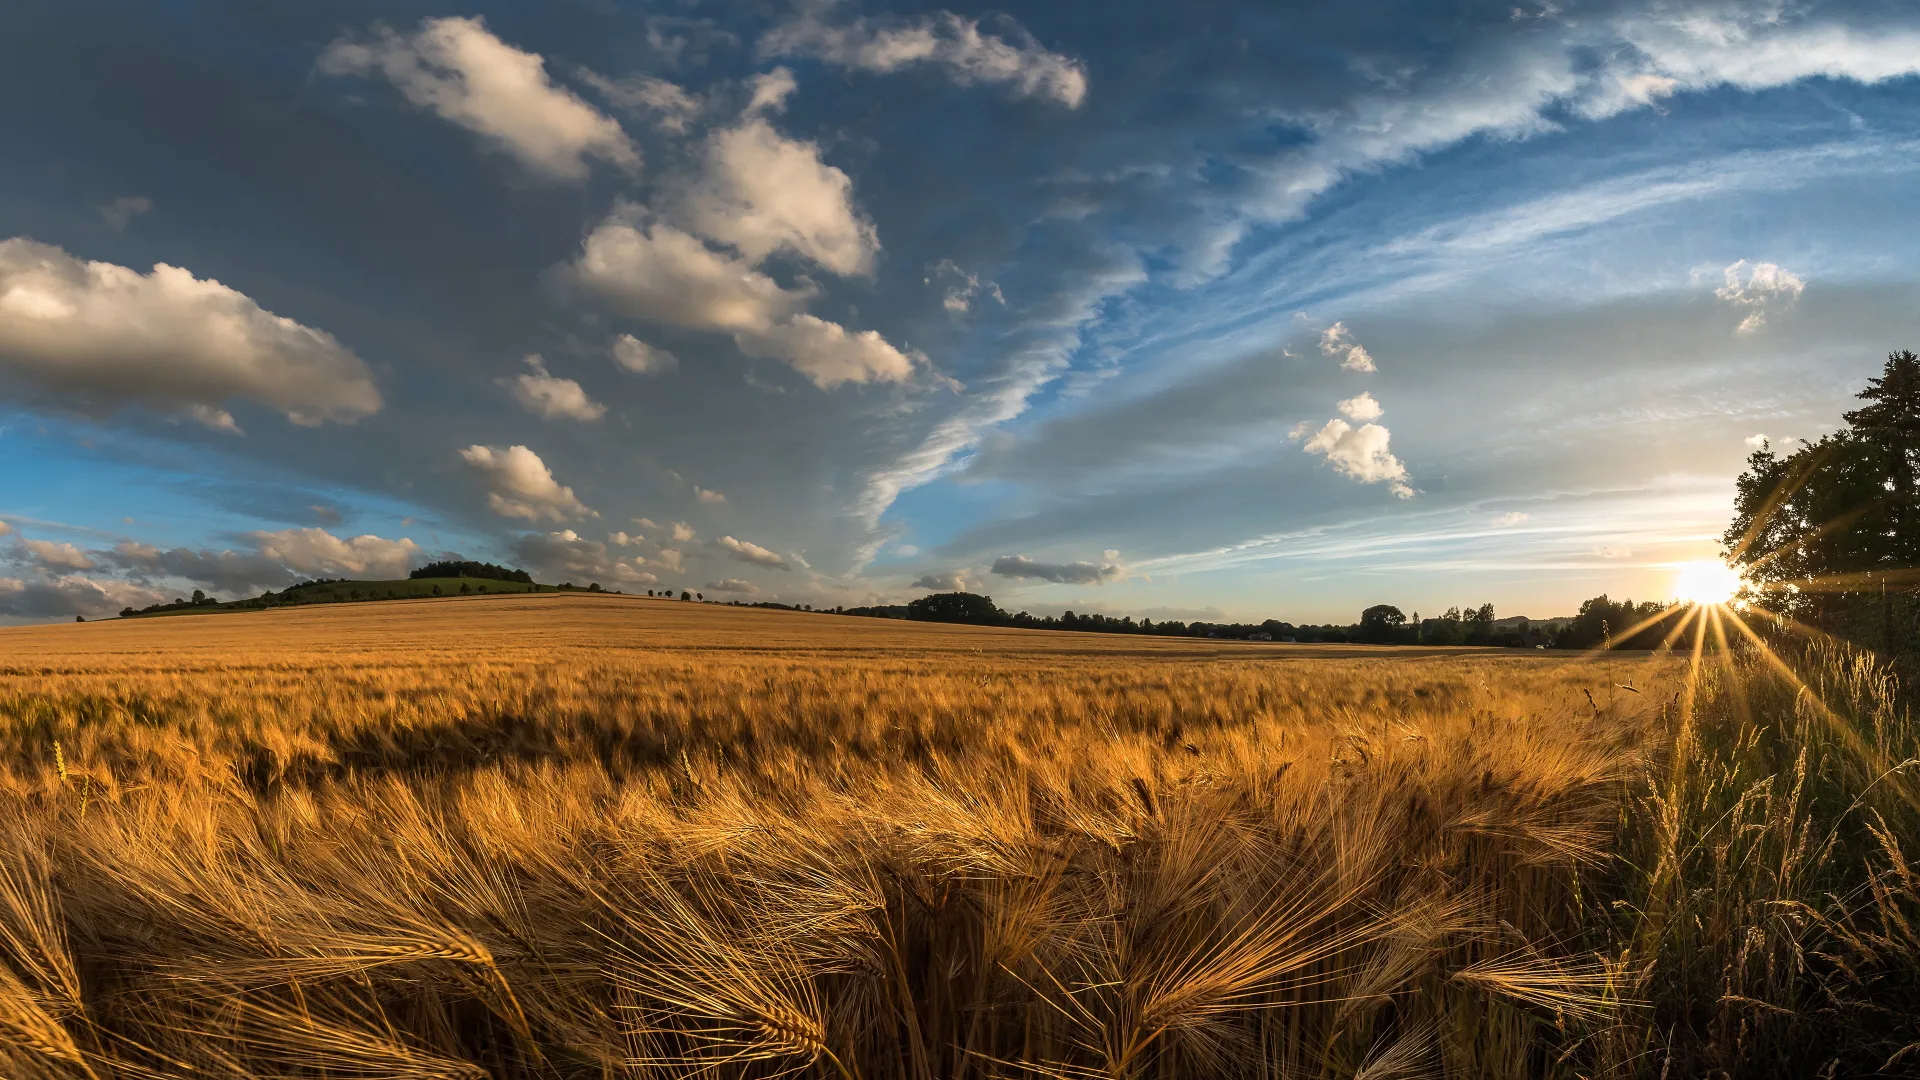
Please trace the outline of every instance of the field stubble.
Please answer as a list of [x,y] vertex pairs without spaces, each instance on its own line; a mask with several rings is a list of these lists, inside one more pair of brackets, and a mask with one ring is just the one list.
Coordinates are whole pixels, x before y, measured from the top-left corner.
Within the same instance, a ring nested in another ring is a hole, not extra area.
[[1555,657],[1464,651],[1313,649],[920,625],[607,597],[419,601],[0,632],[0,1061],[7,1077],[617,1077],[681,1073],[866,1077],[1297,1077],[1854,1074],[1913,1062],[1916,880],[1900,848],[1913,826],[1912,731],[1885,678],[1860,657],[1810,656],[1811,687],[1756,655]]

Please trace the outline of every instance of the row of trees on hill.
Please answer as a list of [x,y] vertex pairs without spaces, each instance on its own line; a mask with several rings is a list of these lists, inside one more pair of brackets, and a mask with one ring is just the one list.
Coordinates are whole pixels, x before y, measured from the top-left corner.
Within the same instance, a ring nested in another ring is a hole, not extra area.
[[446,578],[468,578],[498,580],[530,584],[534,582],[528,571],[483,562],[464,560],[443,560],[430,563],[409,573],[409,579]]

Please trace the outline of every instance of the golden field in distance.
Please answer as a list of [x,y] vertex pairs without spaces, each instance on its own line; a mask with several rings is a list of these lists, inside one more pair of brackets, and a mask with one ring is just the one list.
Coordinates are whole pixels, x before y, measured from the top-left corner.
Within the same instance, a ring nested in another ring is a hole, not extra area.
[[[1829,655],[1809,686],[1757,655],[1582,654],[1286,645],[977,628],[578,594],[393,602],[0,630],[0,1073],[25,1077],[631,1077],[656,1076],[1015,1077],[1805,1075],[1850,1052],[1878,1067],[1915,1039],[1874,998],[1907,946],[1890,928],[1913,894],[1871,823],[1905,820],[1910,727],[1870,663]],[[1847,1051],[1805,1036],[1809,1023],[1847,1034]]]

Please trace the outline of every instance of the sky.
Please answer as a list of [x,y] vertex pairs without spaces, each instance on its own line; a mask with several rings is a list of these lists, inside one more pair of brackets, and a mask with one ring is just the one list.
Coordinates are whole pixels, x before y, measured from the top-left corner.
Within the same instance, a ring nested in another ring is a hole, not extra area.
[[258,4],[71,0],[0,11],[0,623],[93,618],[200,590],[229,599],[313,577],[390,578],[449,555],[525,566],[539,579],[830,607],[892,602],[961,587],[1015,610],[1344,623],[1375,602],[1425,614],[1491,601],[1500,615],[1565,616],[1591,595],[1670,598],[1678,564],[1716,555],[1746,454],[1828,432],[1888,351],[1920,343],[1920,8],[1905,2],[1520,2],[890,4],[804,0]]

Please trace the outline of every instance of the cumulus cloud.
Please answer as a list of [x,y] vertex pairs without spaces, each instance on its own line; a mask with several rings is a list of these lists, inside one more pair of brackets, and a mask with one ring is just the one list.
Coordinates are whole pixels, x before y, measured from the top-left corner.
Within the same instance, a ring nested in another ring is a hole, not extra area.
[[660,528],[657,524],[649,518],[643,517],[635,517],[631,519],[633,523],[642,528],[650,530]]
[[639,165],[639,154],[618,123],[549,78],[542,56],[514,48],[493,35],[478,16],[425,19],[415,33],[403,34],[376,24],[370,40],[338,39],[319,57],[319,70],[330,75],[383,76],[412,103],[479,135],[535,172],[557,179],[582,179],[589,172],[585,158],[593,156],[631,170]]
[[684,134],[701,109],[701,98],[668,80],[642,74],[613,79],[585,68],[575,70],[579,81],[593,88],[609,104],[624,111],[642,114],[662,129],[677,134]]
[[654,556],[647,560],[649,564],[657,565],[671,572],[680,573],[685,571],[683,553],[677,549],[663,548]]
[[149,198],[142,196],[122,196],[97,208],[103,221],[115,231],[122,231],[136,217],[151,211],[154,205]]
[[157,590],[117,579],[68,574],[37,579],[0,578],[0,616],[69,619],[76,615],[92,618],[111,616],[128,607],[141,608],[166,601],[170,597]]
[[671,526],[670,535],[673,542],[680,543],[689,543],[696,540],[695,530],[685,521],[676,521]]
[[461,457],[482,479],[488,491],[489,506],[501,516],[535,522],[546,520],[561,522],[574,518],[599,516],[575,496],[571,488],[559,484],[540,457],[522,444],[502,449],[474,445],[459,451]]
[[698,502],[708,504],[724,504],[727,500],[724,494],[714,490],[704,488],[696,485],[694,489]]
[[783,66],[754,77],[749,81],[750,99],[743,113],[750,116],[768,112],[784,112],[788,98],[797,90],[797,81],[791,71]]
[[1323,330],[1320,345],[1323,354],[1339,358],[1340,366],[1347,370],[1359,372],[1372,372],[1376,370],[1374,360],[1365,348],[1355,341],[1342,320]]
[[840,275],[868,274],[880,245],[874,226],[854,209],[851,180],[845,172],[820,160],[818,145],[782,136],[765,118],[751,117],[737,126],[716,132],[707,143],[705,177],[685,198],[684,216],[696,232],[736,250],[748,262],[756,265],[777,251],[787,251]]
[[1371,422],[1355,427],[1338,418],[1329,420],[1305,441],[1303,448],[1307,453],[1322,455],[1338,472],[1362,483],[1386,483],[1396,496],[1409,499],[1413,494],[1404,465],[1389,451],[1390,432],[1384,426]]
[[1384,411],[1380,403],[1367,392],[1362,392],[1358,396],[1338,402],[1336,407],[1339,412],[1351,420],[1363,422],[1378,419]]
[[642,537],[632,536],[624,531],[616,531],[608,535],[608,542],[616,546],[626,547],[641,541]]
[[943,259],[923,281],[930,287],[939,281],[946,289],[941,303],[945,310],[955,315],[965,314],[970,310],[976,297],[983,293],[1003,306],[1007,303],[998,284],[990,280],[985,281],[977,274],[964,271],[952,259]]
[[786,558],[771,550],[750,542],[739,540],[731,536],[721,536],[713,542],[716,546],[725,551],[735,560],[776,569],[789,569],[789,563]]
[[628,220],[634,210],[623,206],[586,237],[581,255],[569,266],[570,278],[616,313],[689,329],[735,332],[762,332],[803,305],[807,294],[787,291],[747,261],[712,249],[696,237],[664,223],[641,224]]
[[1757,433],[1743,440],[1744,445],[1752,451],[1767,450],[1790,453],[1803,444],[1803,440],[1792,436],[1771,437]]
[[1024,555],[1001,556],[992,564],[991,572],[996,575],[1014,578],[1035,579],[1064,584],[1100,585],[1125,579],[1127,570],[1120,560],[1118,551],[1110,549],[1104,552],[1100,563],[1080,561],[1068,563],[1050,563],[1036,561]]
[[1737,333],[1750,333],[1764,325],[1768,314],[1788,305],[1804,291],[1805,283],[1801,278],[1776,264],[1765,262],[1750,264],[1744,259],[1723,268],[1724,285],[1715,291],[1715,296],[1749,312],[1737,327]]
[[337,537],[322,528],[300,528],[275,531],[256,531],[244,535],[263,556],[304,574],[337,574],[377,579],[404,578],[422,554],[421,548],[409,538],[391,540],[370,534],[349,538]]
[[330,335],[264,310],[250,298],[212,279],[198,279],[185,269],[157,263],[148,275],[111,263],[78,260],[60,248],[18,237],[0,242],[0,379],[10,375],[88,407],[138,402],[163,411],[233,424],[219,403],[232,398],[248,399],[281,411],[294,423],[350,422],[378,411],[383,403],[364,362]]
[[903,382],[911,377],[920,354],[905,354],[874,331],[851,332],[836,323],[803,313],[767,330],[736,335],[736,344],[749,355],[783,360],[823,391],[848,383]]
[[512,379],[501,380],[502,384],[510,387],[517,402],[531,413],[548,420],[565,419],[588,422],[600,419],[606,412],[605,406],[592,400],[577,381],[552,376],[547,370],[541,356],[533,354],[523,358],[532,371]]
[[610,345],[610,354],[615,363],[625,370],[638,374],[653,375],[672,370],[679,364],[677,358],[670,352],[642,341],[630,334],[619,334]]
[[41,540],[21,538],[19,544],[30,561],[42,568],[50,570],[83,570],[96,568],[96,563],[72,544]]
[[811,57],[854,70],[887,73],[922,64],[936,66],[958,85],[991,84],[1005,86],[1015,97],[1043,97],[1075,109],[1083,102],[1089,85],[1081,62],[1043,47],[1022,28],[1009,22],[1011,40],[982,32],[977,21],[944,11],[909,21],[892,20],[882,23],[862,16],[836,26],[820,17],[822,9],[809,8],[763,37],[759,46],[762,55]]
[[117,544],[111,551],[94,553],[102,560],[129,571],[136,581],[145,582],[155,578],[180,579],[204,586],[216,593],[247,595],[290,584],[299,576],[282,562],[267,557],[258,552],[181,548],[166,550],[129,540]]
[[751,582],[733,578],[707,583],[704,587],[704,591],[720,594],[751,596],[756,596],[760,594],[760,588]]
[[537,576],[550,579],[597,581],[643,584],[642,578],[653,578],[623,561],[611,556],[606,544],[584,538],[570,529],[553,532],[525,534],[512,544],[513,555],[523,565],[532,568]]
[[935,571],[924,574],[911,583],[910,588],[928,589],[938,592],[954,592],[967,591],[967,577],[964,570]]

